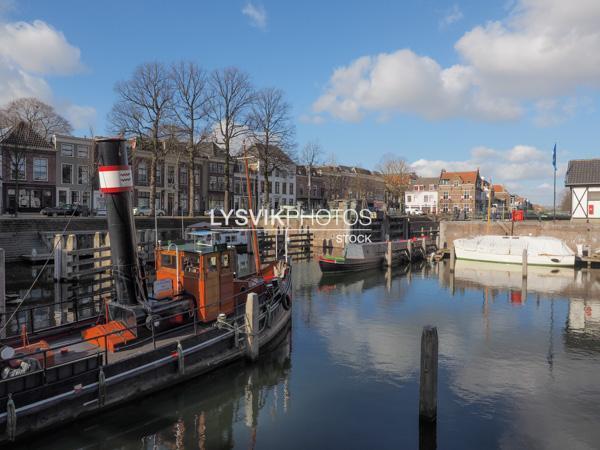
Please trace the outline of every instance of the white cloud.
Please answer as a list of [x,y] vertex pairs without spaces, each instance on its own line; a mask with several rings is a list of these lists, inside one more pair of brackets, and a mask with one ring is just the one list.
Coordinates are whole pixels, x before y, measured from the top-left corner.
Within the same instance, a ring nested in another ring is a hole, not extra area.
[[446,11],[444,17],[440,21],[440,26],[445,27],[449,26],[463,19],[464,15],[460,8],[457,4],[455,4]]
[[[508,190],[526,196],[534,201],[546,202],[552,198],[551,184],[553,175],[552,158],[552,152],[550,148],[544,151],[532,146],[524,145],[517,145],[509,149],[501,150],[485,147],[472,148],[470,157],[465,160],[435,160],[419,159],[410,164],[411,168],[420,176],[439,176],[442,169],[449,171],[470,171],[479,169],[481,175],[487,179],[491,179],[494,184],[504,184]],[[559,165],[557,173],[560,178],[566,169],[565,165]]]
[[251,25],[262,30],[265,30],[267,25],[267,14],[265,8],[261,5],[255,5],[249,1],[242,10],[242,13],[250,19]]
[[318,125],[324,123],[325,121],[324,117],[320,116],[321,115],[309,114],[300,115],[299,120],[302,123]]
[[25,22],[7,22],[2,20],[3,13],[10,11],[12,3],[5,0],[0,0],[0,87],[0,106],[20,97],[34,97],[54,105],[66,118],[70,120],[75,128],[88,128],[94,125],[96,113],[93,107],[76,105],[66,100],[58,101],[54,97],[51,89],[44,77],[48,75],[69,75],[80,72],[83,68],[79,49],[68,42],[64,34],[43,21],[37,20],[31,23]]
[[[358,121],[368,112],[396,112],[414,114],[430,119],[453,117],[469,117],[481,120],[513,120],[522,117],[529,103],[571,94],[579,87],[600,87],[600,30],[597,26],[600,21],[600,2],[593,0],[520,0],[513,8],[505,21],[494,21],[474,28],[462,36],[454,46],[462,62],[448,67],[443,67],[430,57],[416,54],[409,49],[358,58],[346,66],[335,69],[323,94],[313,103],[313,110],[318,113],[326,113],[343,120]],[[534,122],[539,125],[550,125],[556,122],[553,116],[547,117],[541,116]],[[570,115],[562,112],[561,119]]]

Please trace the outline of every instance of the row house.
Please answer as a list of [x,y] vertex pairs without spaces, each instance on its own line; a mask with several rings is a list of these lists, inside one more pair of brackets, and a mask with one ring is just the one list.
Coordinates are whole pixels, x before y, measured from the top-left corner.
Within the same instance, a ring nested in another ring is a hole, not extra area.
[[316,167],[311,167],[309,176],[309,166],[298,165],[296,168],[296,200],[299,207],[306,210],[318,210],[327,206],[327,199],[325,183],[325,179],[320,174]]
[[[156,161],[155,174],[156,185],[155,202],[155,207],[162,210],[168,215],[184,215],[188,214],[190,202],[190,190],[193,190],[193,206],[195,215],[205,212],[208,202],[207,190],[209,178],[208,174],[209,164],[205,151],[207,146],[201,143],[194,159],[192,169],[183,143],[178,146],[167,151],[163,150],[164,156]],[[133,145],[132,152],[132,167],[134,182],[134,205],[141,207],[151,207],[151,179],[152,153],[143,146]],[[164,147],[167,143],[161,143]]]
[[572,220],[591,220],[596,221],[600,220],[600,159],[588,159],[586,160],[573,160],[569,161],[565,179],[565,186],[571,190],[571,214]]
[[[254,179],[256,194],[256,203],[258,209],[279,209],[283,206],[296,206],[296,165],[283,150],[276,146],[270,146],[270,157],[273,161],[270,165],[269,169],[268,180],[264,176],[263,162],[258,157],[260,149],[255,145],[248,149],[249,161],[249,166],[253,174],[251,179]],[[269,204],[266,204],[267,189],[269,193]]]
[[341,166],[323,166],[318,168],[317,171],[324,180],[324,184],[327,195],[328,203],[336,205],[343,201],[354,204],[358,207],[368,207],[385,202],[386,191],[385,182],[381,174],[357,167]]
[[438,203],[439,205],[438,190],[439,178],[435,177],[419,177],[412,180],[407,190],[404,194],[405,202],[405,212],[413,212],[420,211],[424,213],[433,214],[438,213]]
[[438,212],[457,214],[461,212],[469,215],[480,214],[483,210],[483,185],[479,170],[462,172],[448,172],[442,169],[439,179],[439,189],[438,187],[439,205]]
[[0,143],[0,151],[2,155],[0,169],[0,177],[2,181],[2,211],[12,213],[17,209],[23,212],[38,212],[45,207],[54,206],[56,201],[56,151],[49,141],[44,138],[24,122],[20,122],[9,130]]
[[94,184],[95,177],[95,170],[93,150],[93,143],[92,139],[63,135],[54,134],[51,140],[56,152],[56,202],[58,206],[66,204],[82,204],[94,209],[98,205],[93,200],[99,196],[98,189]]

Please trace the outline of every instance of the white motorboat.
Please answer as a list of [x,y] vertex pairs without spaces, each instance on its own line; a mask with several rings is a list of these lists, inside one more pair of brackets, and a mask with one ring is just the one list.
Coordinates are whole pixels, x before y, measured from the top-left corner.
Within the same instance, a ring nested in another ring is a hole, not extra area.
[[561,240],[553,237],[539,236],[509,236],[487,235],[472,238],[456,239],[454,243],[455,254],[457,259],[517,264],[522,264],[523,258],[523,250],[527,249],[527,265],[558,266],[574,267],[575,261],[575,253]]

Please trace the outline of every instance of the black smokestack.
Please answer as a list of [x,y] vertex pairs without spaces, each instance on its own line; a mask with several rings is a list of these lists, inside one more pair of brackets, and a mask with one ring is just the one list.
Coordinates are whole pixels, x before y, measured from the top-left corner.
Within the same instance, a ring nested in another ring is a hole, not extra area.
[[128,161],[126,141],[121,138],[105,138],[95,140],[99,163],[99,182],[101,192],[105,195],[113,272],[118,302],[125,305],[133,305],[138,303],[138,263],[135,224],[133,219],[132,210],[131,192],[133,188],[133,180]]

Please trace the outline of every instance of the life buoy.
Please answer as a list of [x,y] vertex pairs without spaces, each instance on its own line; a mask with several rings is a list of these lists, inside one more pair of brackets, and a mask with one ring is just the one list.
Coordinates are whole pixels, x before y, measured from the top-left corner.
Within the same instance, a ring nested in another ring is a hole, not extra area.
[[291,299],[289,295],[287,294],[283,297],[282,301],[282,305],[285,310],[289,310],[291,307]]

